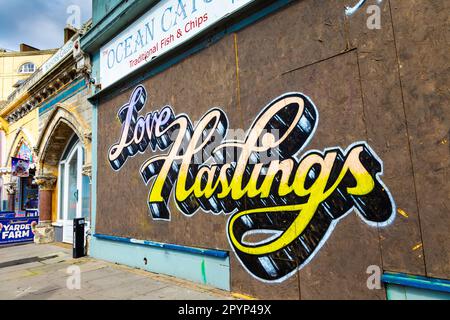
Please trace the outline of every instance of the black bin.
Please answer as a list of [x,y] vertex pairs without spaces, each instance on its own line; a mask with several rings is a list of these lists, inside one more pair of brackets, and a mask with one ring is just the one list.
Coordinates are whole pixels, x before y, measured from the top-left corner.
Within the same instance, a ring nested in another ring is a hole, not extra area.
[[85,218],[77,218],[73,220],[73,258],[80,258],[85,256]]

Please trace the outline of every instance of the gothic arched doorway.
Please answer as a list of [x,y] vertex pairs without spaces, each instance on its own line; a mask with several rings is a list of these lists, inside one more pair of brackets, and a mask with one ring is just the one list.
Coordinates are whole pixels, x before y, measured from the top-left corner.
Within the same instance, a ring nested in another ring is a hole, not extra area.
[[39,196],[40,225],[45,226],[53,232],[55,242],[73,243],[73,219],[84,217],[89,225],[91,207],[90,200],[91,193],[90,176],[90,142],[89,129],[82,125],[77,116],[61,107],[57,107],[47,118],[47,122],[38,140],[37,146],[39,161],[38,183],[40,187]]

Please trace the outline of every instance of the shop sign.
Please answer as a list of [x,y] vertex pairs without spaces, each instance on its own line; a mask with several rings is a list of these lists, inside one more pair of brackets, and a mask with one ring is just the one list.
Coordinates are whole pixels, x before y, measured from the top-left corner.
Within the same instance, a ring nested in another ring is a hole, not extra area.
[[39,217],[35,217],[33,218],[13,218],[15,219],[0,218],[0,245],[16,243],[29,242],[33,241],[34,237],[34,233],[33,229],[38,223]]
[[161,1],[145,14],[107,44],[100,49],[100,84],[105,88],[156,58],[191,39],[203,31],[210,28],[225,18],[235,13],[256,0],[171,0],[167,1]]
[[70,54],[72,54],[74,45],[74,40],[70,40],[62,47],[51,57],[43,64],[41,70],[42,68],[43,75],[45,74],[67,57]]

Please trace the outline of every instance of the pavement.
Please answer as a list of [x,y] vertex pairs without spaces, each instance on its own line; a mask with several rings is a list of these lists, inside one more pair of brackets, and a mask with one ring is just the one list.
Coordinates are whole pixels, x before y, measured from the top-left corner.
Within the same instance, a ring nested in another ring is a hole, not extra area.
[[28,244],[5,247],[0,247],[0,300],[7,300],[229,300],[235,298],[228,292],[209,287],[172,277],[153,273],[86,257],[79,259],[72,259],[72,252],[71,247],[63,244],[51,244],[45,245]]

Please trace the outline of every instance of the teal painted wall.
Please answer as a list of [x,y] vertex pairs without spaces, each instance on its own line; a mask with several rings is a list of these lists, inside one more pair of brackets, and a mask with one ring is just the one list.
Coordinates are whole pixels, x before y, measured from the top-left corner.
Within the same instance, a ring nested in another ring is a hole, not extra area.
[[119,4],[123,0],[93,0],[92,3],[92,12],[93,17],[92,17],[94,25],[109,13],[113,8]]
[[391,284],[386,284],[387,292],[387,299],[390,300],[450,300],[450,293],[428,290]]
[[[98,155],[97,151],[98,145],[98,106],[95,104],[93,104],[91,125],[92,127],[92,142],[91,146],[92,150],[92,186],[91,199],[91,234],[95,234],[96,215],[97,193],[97,167]],[[100,54],[101,53],[97,52],[91,56],[92,62],[92,66],[91,77],[98,79],[99,75],[100,63]]]
[[[230,272],[229,257],[224,259],[169,250],[125,243],[101,240],[101,239],[92,238],[90,255],[95,258],[121,264],[156,273],[164,274],[225,290],[230,291]],[[147,260],[147,266],[144,262],[145,257]]]
[[132,23],[158,1],[154,0],[93,0],[92,7],[92,16],[93,24],[91,28],[86,34],[82,36],[81,41],[82,50],[91,54],[98,50],[127,26]]
[[59,93],[48,101],[42,104],[39,108],[39,114],[40,116],[45,113],[53,109],[58,103],[62,103],[67,100],[86,89],[86,81],[83,79],[77,79],[67,86],[63,91]]

